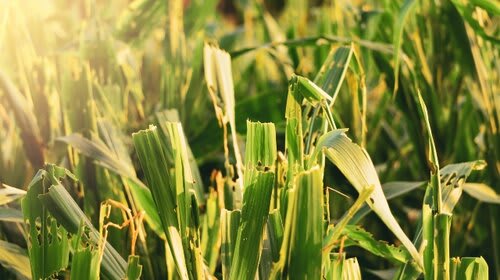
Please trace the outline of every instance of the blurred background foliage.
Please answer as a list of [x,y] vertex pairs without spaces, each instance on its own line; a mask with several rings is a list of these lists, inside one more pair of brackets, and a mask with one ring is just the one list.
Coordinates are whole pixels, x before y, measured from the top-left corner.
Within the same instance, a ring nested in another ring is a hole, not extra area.
[[[470,181],[486,183],[500,194],[500,19],[500,8],[496,1],[411,1],[343,1],[299,0],[282,1],[152,0],[75,1],[55,0],[45,1],[24,0],[20,1],[0,1],[0,183],[25,189],[36,171],[48,162],[64,166],[80,177],[82,182],[72,184],[71,193],[94,224],[98,223],[99,203],[110,198],[127,204],[127,182],[60,137],[76,133],[95,142],[104,143],[132,167],[138,178],[143,179],[132,144],[131,133],[156,122],[157,112],[175,108],[200,172],[207,193],[213,169],[224,170],[223,132],[219,125],[204,78],[203,65],[203,46],[206,41],[215,43],[232,55],[232,67],[235,91],[236,128],[243,146],[247,120],[275,122],[278,138],[278,150],[284,151],[285,105],[289,77],[294,73],[313,79],[331,49],[353,43],[358,67],[349,68],[332,112],[340,127],[347,127],[351,138],[366,148],[376,166],[381,181],[423,181],[428,179],[427,144],[424,121],[419,117],[417,91],[421,93],[426,104],[441,166],[451,163],[484,159],[488,165],[485,171],[472,174]],[[490,267],[490,275],[500,275],[500,206],[483,203],[466,195],[457,207],[452,221],[451,256],[484,256]],[[331,165],[327,165],[324,184],[344,194],[330,193],[330,211],[338,219],[354,201],[357,195],[339,171]],[[417,189],[391,201],[391,208],[406,233],[415,231],[424,188]],[[164,248],[159,240],[149,239],[145,248],[144,277],[164,274]],[[25,240],[20,236],[19,221],[0,223],[0,238],[26,248]],[[349,253],[357,257],[364,269],[378,270],[390,267],[387,261],[353,248]],[[360,222],[379,239],[395,242],[394,236],[376,219],[369,219],[373,213]],[[128,251],[123,232],[111,230],[109,240],[125,257]],[[9,269],[1,268],[0,279],[12,275]],[[2,208],[20,209],[16,203]],[[114,213],[116,221],[121,219],[120,213]]]

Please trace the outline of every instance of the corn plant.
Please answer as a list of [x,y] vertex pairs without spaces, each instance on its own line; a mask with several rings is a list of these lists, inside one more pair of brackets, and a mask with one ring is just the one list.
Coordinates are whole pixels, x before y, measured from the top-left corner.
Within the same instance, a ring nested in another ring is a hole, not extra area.
[[318,1],[183,1],[179,0],[47,1],[20,0],[0,4],[0,72],[0,278],[5,279],[369,279],[499,279],[500,263],[498,240],[499,169],[498,20],[500,9],[494,1]]

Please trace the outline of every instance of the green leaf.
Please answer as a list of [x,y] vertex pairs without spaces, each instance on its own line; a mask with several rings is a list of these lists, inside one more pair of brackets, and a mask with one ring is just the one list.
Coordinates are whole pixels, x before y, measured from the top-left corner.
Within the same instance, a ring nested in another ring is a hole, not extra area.
[[384,241],[379,241],[374,238],[372,234],[359,227],[352,225],[348,225],[343,229],[342,234],[346,236],[347,240],[345,241],[344,246],[358,246],[376,255],[392,261],[397,262],[405,263],[411,260],[412,256],[411,256],[406,248],[402,247],[396,247],[391,245]]
[[[451,212],[460,196],[455,194],[463,188],[464,190],[470,186],[471,186],[475,183],[464,183],[472,170],[482,170],[484,161],[474,161],[465,163],[451,164],[446,166],[440,170],[441,180],[444,185],[445,183],[443,194],[444,192],[445,208],[446,209]],[[408,193],[425,185],[426,183],[422,181],[416,182],[395,181],[382,184],[382,189],[388,201],[395,198]],[[358,211],[350,222],[350,224],[355,224],[362,218],[371,211],[368,205],[363,205],[363,207]],[[494,198],[493,193],[492,193],[481,186],[478,188],[480,192],[485,192],[484,194],[490,197],[493,204]],[[487,185],[486,188],[490,188]]]
[[435,239],[434,234],[434,218],[432,209],[429,204],[424,203],[422,209],[422,247],[424,248],[423,252],[424,264],[424,272],[425,276],[429,278],[433,278],[434,272],[434,268],[433,264],[434,260],[434,244],[435,246],[434,239]]
[[461,280],[484,279],[489,279],[488,265],[485,260],[481,257],[465,257],[461,258],[455,258],[451,259],[451,280]]
[[130,187],[130,190],[139,210],[143,210],[145,214],[145,220],[158,235],[165,239],[158,213],[150,191],[136,176],[135,170],[128,155],[128,152],[124,151],[123,144],[119,142],[119,137],[110,133],[108,139],[108,145],[97,138],[93,140],[88,139],[77,133],[58,138],[58,140],[66,143],[78,150],[84,155],[96,161],[96,163],[124,177],[124,184]]
[[287,178],[290,180],[292,176],[292,172],[296,170],[304,164],[304,149],[302,125],[302,105],[303,97],[298,90],[294,79],[295,75],[289,82],[285,116],[286,120],[286,134],[285,139],[287,156],[289,169]]
[[350,258],[345,260],[343,267],[342,279],[349,280],[360,280],[362,279],[361,274],[361,272],[359,264],[357,260],[357,258]]
[[[250,178],[246,177],[244,185],[243,205],[241,213],[240,223],[236,240],[229,279],[236,279],[240,277],[244,279],[251,279],[255,278],[261,252],[263,231],[268,215],[271,196],[274,180],[274,172],[268,171],[255,171]],[[245,171],[250,173],[250,170]]]
[[[89,220],[63,186],[59,179],[65,177],[75,180],[77,179],[67,170],[53,165],[47,165],[44,169],[40,170],[30,184],[27,195],[22,202],[23,212],[26,222],[33,226],[29,226],[30,241],[29,252],[33,275],[53,275],[68,266],[69,246],[68,233],[77,234],[82,224],[89,229],[88,241],[99,245],[100,237],[99,232],[94,228]],[[111,279],[120,279],[124,277],[126,263],[113,247],[105,243],[101,266],[104,275]]]
[[355,144],[343,133],[339,133],[335,130],[327,133],[333,138],[329,142],[331,146],[323,149],[326,156],[332,163],[336,165],[353,186],[360,193],[368,186],[372,185],[376,188],[370,197],[366,202],[372,209],[403,244],[408,250],[419,266],[423,267],[422,259],[416,248],[401,228],[392,214],[386,198],[384,194],[377,174],[374,166],[366,150]]
[[[89,229],[88,236],[89,240],[81,240],[85,242],[91,242],[94,244],[99,244],[101,237],[99,233],[93,226],[88,218],[66,190],[60,181],[56,179],[64,176],[71,177],[71,173],[65,169],[52,165],[47,165],[46,170],[41,170],[42,174],[48,174],[51,181],[51,186],[46,186],[49,191],[38,196],[39,201],[58,222],[63,226],[66,231],[73,234],[77,234],[82,225]],[[104,252],[101,263],[101,270],[104,275],[111,279],[121,279],[125,276],[126,262],[114,248],[110,244],[106,242],[104,246]]]
[[69,243],[67,230],[59,225],[56,219],[48,210],[38,197],[41,195],[46,194],[49,188],[53,184],[59,184],[54,174],[45,170],[39,170],[29,185],[27,194],[22,201],[22,209],[25,221],[28,227],[29,236],[28,245],[32,277],[35,279],[44,279],[57,274],[68,266],[70,248]]
[[171,178],[167,161],[157,129],[154,125],[146,130],[142,130],[133,134],[134,145],[136,149],[140,162],[149,186],[151,190],[169,246],[172,252],[179,276],[183,279],[188,279],[188,272],[185,259],[181,234],[179,230],[179,224],[177,210],[176,192],[174,183]]
[[339,92],[342,85],[354,51],[354,44],[349,44],[351,45],[342,46],[336,49],[332,49],[329,54],[315,78],[313,83],[320,86],[322,90],[331,95],[330,102],[330,107],[334,104]]
[[443,203],[441,179],[439,161],[435,144],[435,142],[430,124],[427,108],[423,99],[420,93],[421,92],[417,92],[419,105],[423,118],[427,134],[428,143],[429,147],[428,152],[427,159],[430,170],[430,180],[428,186],[431,190],[430,194],[432,194],[432,203],[431,205],[432,209],[440,213],[443,211]]
[[144,211],[144,216],[146,221],[154,232],[163,239],[166,239],[165,234],[162,229],[162,226],[159,215],[150,190],[143,183],[137,179],[126,179],[124,183],[130,186],[130,190],[135,201],[138,209]]
[[[334,106],[336,100],[339,92],[342,85],[354,51],[354,47],[352,43],[351,45],[337,48],[331,48],[327,58],[324,62],[314,80],[314,83],[331,96],[328,106],[324,107],[324,110],[329,114],[329,108]],[[317,119],[319,112],[318,107],[315,107],[311,117],[310,114],[306,114],[305,118],[307,123],[306,128],[309,130],[306,141],[306,153],[310,152],[312,143],[316,140],[315,138],[325,133],[327,128],[324,124],[326,121],[324,115],[319,115],[319,122]],[[305,112],[310,112],[313,108],[312,104],[306,104]],[[312,166],[312,160],[316,160],[316,156],[312,156],[308,162],[308,166]],[[320,145],[318,140],[315,151],[321,151]],[[319,127],[314,126],[318,122],[320,123]]]
[[321,88],[307,78],[296,75],[293,75],[291,78],[290,83],[292,83],[295,90],[303,97],[307,99],[310,103],[314,105],[322,101],[328,101],[332,102],[333,98],[329,95]]
[[325,273],[326,279],[343,279],[343,268],[345,261],[345,253],[331,253],[329,257],[326,260],[327,264],[325,266],[325,270],[324,275]]
[[[160,134],[154,125],[148,129],[133,134],[133,139],[139,158],[152,192],[169,245],[181,278],[203,278],[203,261],[200,242],[198,205],[195,193],[193,188],[195,183],[191,171],[185,137],[180,123],[165,122],[164,125],[167,132],[165,141],[160,141]],[[169,167],[166,146],[170,146],[174,165]]]
[[445,213],[451,214],[454,208],[461,196],[464,185],[471,172],[475,170],[482,170],[486,165],[485,161],[479,160],[475,161],[453,164],[449,164],[440,170],[440,179],[442,187],[442,194],[443,204],[442,211]]
[[275,163],[277,155],[276,136],[274,125],[270,123],[256,123],[247,121],[247,141],[246,150],[243,204],[241,214],[240,223],[236,240],[230,275],[230,279],[235,279],[240,277],[246,279],[251,279],[255,278],[260,258],[264,231],[264,226],[267,222],[275,176]]
[[358,280],[362,279],[359,264],[356,258],[352,258],[346,259],[345,253],[332,253],[327,260],[327,264],[325,267],[325,274],[324,279],[337,279]]
[[318,140],[318,141],[310,157],[309,158],[307,166],[311,166],[311,165],[318,160],[319,156],[323,154],[323,150],[334,145],[337,140],[337,139],[341,134],[345,134],[348,130],[349,129],[338,129],[333,131],[332,131],[322,135]]
[[279,259],[279,254],[281,247],[284,232],[283,225],[280,213],[277,209],[270,211],[268,222],[267,224],[268,236],[269,240],[273,257],[273,262],[277,262]]
[[229,279],[233,260],[234,252],[235,247],[237,238],[241,214],[241,210],[236,210],[230,211],[226,209],[221,209],[221,242],[222,240],[221,249],[221,258],[223,279]]
[[100,256],[97,244],[92,244],[87,236],[84,240],[82,235],[87,234],[86,229],[83,222],[78,232],[74,237],[76,246],[73,253],[71,267],[70,279],[83,280],[95,280],[99,279],[100,265]]
[[130,255],[128,259],[127,276],[126,280],[139,280],[142,272],[142,265],[139,264],[140,256]]
[[[322,108],[325,114],[326,119],[329,123],[332,128],[336,128],[330,108],[334,101],[334,99],[329,95],[320,87],[315,84],[308,79],[297,75],[292,75],[292,76],[289,82],[289,91],[292,90],[291,95],[289,94],[287,100],[291,99],[292,101],[290,104],[294,110],[294,114],[302,113],[302,109],[298,110],[295,108],[297,105],[301,106],[302,104],[296,102],[303,99],[307,100],[310,107],[305,110],[318,105]],[[287,113],[289,103],[287,101]],[[313,114],[317,113],[316,109]],[[293,99],[296,99],[294,104]],[[312,123],[308,124],[312,126]]]
[[264,236],[263,247],[260,261],[259,265],[258,278],[263,279],[269,278],[272,272],[272,267],[274,263],[279,261],[279,256],[282,240],[283,242],[283,226],[280,213],[278,209],[273,209],[270,213],[267,221],[267,225],[264,232]]
[[434,259],[435,279],[450,279],[450,233],[451,221],[452,215],[447,213],[439,213],[434,215],[434,233],[435,231],[434,240]]
[[247,137],[245,157],[245,169],[248,170],[254,169],[263,170],[267,167],[268,169],[273,170],[277,156],[276,132],[274,124],[247,121]]
[[316,165],[312,169],[298,173],[294,180],[292,189],[289,193],[289,201],[285,225],[285,233],[280,255],[280,261],[285,261],[286,266],[283,270],[283,277],[289,277],[292,279],[305,279],[303,278],[317,279],[321,278],[323,223],[323,181],[321,169]]
[[206,201],[206,214],[201,218],[203,219],[202,226],[202,239],[201,246],[203,254],[210,272],[213,273],[215,272],[219,256],[221,243],[220,213],[220,209],[218,203],[218,193],[211,188],[210,187],[208,197]]
[[[480,160],[474,161],[447,165],[440,170],[440,182],[443,186],[443,210],[447,213],[451,214],[462,193],[462,189],[465,189],[467,184],[466,181],[471,172],[475,170],[482,170],[485,166],[485,162]],[[433,273],[434,243],[434,218],[432,212],[430,195],[432,192],[432,188],[427,188],[426,191],[422,213],[422,227],[417,229],[417,244],[422,239],[422,243],[425,269],[426,276],[432,278]],[[402,276],[402,271],[406,271],[406,275],[409,275],[414,272],[414,269],[406,265],[397,273]],[[408,272],[410,270],[413,272]]]
[[199,210],[198,200],[204,200],[196,198],[196,183],[193,177],[189,160],[186,139],[181,124],[177,122],[164,122],[163,126],[166,128],[166,141],[162,142],[163,153],[167,154],[167,150],[166,146],[172,147],[174,163],[172,172],[170,173],[175,197],[176,209],[179,230],[183,243],[184,255],[187,261],[186,263],[188,272],[191,278],[201,278],[203,274],[203,261],[200,244],[199,229],[199,217],[198,208]]
[[398,18],[394,23],[393,41],[394,55],[394,88],[393,92],[396,93],[398,89],[398,85],[400,66],[400,53],[401,45],[404,29],[407,25],[405,23],[418,2],[414,0],[405,0],[405,1],[399,12]]
[[[183,142],[187,144],[185,146],[189,163],[189,167],[193,176],[194,185],[193,188],[195,191],[197,200],[202,207],[205,203],[203,188],[203,184],[199,169],[196,161],[189,145],[186,137],[184,137]],[[173,135],[169,135],[168,122],[180,122],[177,110],[166,110],[161,112],[157,112],[156,115],[158,125],[161,129],[162,135],[162,139],[168,139],[174,136]],[[164,145],[167,155],[174,155],[173,146],[169,145]],[[169,164],[174,165],[173,157],[168,157]]]
[[323,257],[328,256],[335,243],[337,243],[339,238],[347,225],[356,212],[358,211],[366,200],[371,195],[374,190],[374,186],[369,186],[363,190],[358,197],[355,202],[343,216],[340,220],[335,226],[329,225],[328,227],[326,236],[323,239]]

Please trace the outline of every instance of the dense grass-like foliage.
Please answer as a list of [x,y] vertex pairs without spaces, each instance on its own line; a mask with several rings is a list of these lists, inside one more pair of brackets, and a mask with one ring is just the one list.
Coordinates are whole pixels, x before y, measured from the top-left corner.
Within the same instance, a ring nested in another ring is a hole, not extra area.
[[405,1],[320,1],[114,0],[44,1],[0,1],[0,279],[422,279],[500,279],[500,47],[500,6],[495,0]]

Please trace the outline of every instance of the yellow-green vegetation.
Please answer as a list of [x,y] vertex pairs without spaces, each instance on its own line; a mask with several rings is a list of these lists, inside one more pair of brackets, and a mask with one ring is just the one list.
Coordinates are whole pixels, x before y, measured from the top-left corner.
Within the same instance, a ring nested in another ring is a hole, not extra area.
[[389,1],[141,0],[46,0],[0,1],[0,279],[442,279],[447,280],[500,279],[500,33],[500,6],[496,0]]

